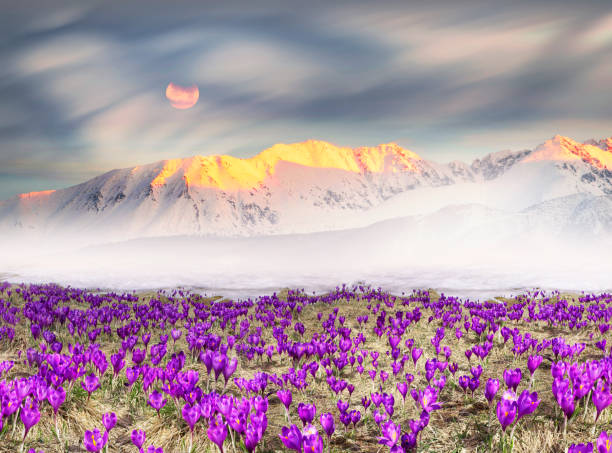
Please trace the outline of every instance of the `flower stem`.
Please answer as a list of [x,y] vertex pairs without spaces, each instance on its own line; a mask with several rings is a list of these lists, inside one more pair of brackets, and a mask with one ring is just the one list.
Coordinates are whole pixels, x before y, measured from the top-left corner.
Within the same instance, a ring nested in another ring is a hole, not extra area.
[[13,424],[11,435],[11,437],[14,437],[15,427],[16,427],[16,423],[20,410],[20,408],[18,408],[14,415]]
[[234,452],[234,453],[236,452],[235,439],[234,430],[230,428],[229,431],[231,439],[232,445],[232,449]]
[[591,431],[591,435],[594,435],[596,428],[598,417],[599,413],[598,415],[597,410],[594,414],[594,418],[593,425]]
[[54,412],[54,418],[55,432],[58,439],[58,441],[62,442],[61,441],[59,433],[57,417],[57,413]]

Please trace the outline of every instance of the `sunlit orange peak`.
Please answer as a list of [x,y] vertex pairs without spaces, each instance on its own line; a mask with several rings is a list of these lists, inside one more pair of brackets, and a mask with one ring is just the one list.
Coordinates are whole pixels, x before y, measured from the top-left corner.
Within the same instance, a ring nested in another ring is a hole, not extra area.
[[570,138],[563,136],[557,135],[539,146],[528,156],[524,160],[524,162],[539,161],[564,161],[581,160],[599,168],[603,168],[612,169],[612,153],[597,146],[577,142]]
[[55,190],[46,190],[44,191],[32,192],[20,194],[17,196],[21,199],[28,199],[41,197],[49,195],[55,192]]
[[246,190],[259,186],[262,182],[276,174],[279,164],[288,163],[310,168],[319,168],[334,169],[352,173],[419,172],[416,162],[422,160],[418,155],[393,143],[380,145],[375,147],[362,147],[354,149],[346,147],[339,147],[324,141],[309,140],[305,142],[290,144],[277,144],[250,158],[244,159],[225,155],[199,156],[187,159],[177,159],[165,161],[151,184],[154,188],[161,186],[176,178],[183,178],[189,186],[220,189],[225,191]]

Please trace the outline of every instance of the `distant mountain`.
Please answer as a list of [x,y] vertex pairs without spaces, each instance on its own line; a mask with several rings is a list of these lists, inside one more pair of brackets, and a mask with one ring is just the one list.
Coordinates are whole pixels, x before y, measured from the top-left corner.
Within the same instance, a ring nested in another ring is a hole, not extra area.
[[517,212],[509,212],[477,204],[451,205],[427,214],[397,217],[358,228],[302,234],[283,234],[252,237],[205,237],[189,235],[148,238],[84,247],[61,247],[52,251],[46,245],[24,253],[22,245],[13,253],[4,246],[0,255],[0,269],[8,274],[12,281],[53,282],[81,287],[99,288],[140,289],[183,286],[209,289],[214,294],[234,294],[238,290],[243,295],[268,293],[283,287],[303,287],[325,292],[341,282],[365,281],[400,292],[415,288],[435,287],[452,294],[464,290],[475,290],[477,297],[507,294],[521,292],[516,289],[537,287],[573,290],[611,290],[612,261],[608,257],[612,244],[609,234],[612,230],[612,197],[582,193],[556,198]]
[[352,149],[312,140],[301,143],[276,145],[249,159],[216,155],[167,160],[148,165],[111,171],[79,185],[60,190],[23,194],[0,203],[0,228],[2,232],[46,237],[84,235],[98,242],[158,236],[187,235],[214,236],[243,236],[305,233],[361,227],[393,217],[430,214],[437,210],[456,205],[479,204],[489,209],[520,213],[521,219],[529,215],[523,212],[531,206],[576,194],[585,195],[584,204],[572,212],[574,225],[609,225],[609,218],[597,212],[604,206],[606,214],[609,206],[607,195],[612,195],[612,138],[581,143],[566,137],[556,136],[532,150],[504,151],[490,154],[469,164],[458,162],[439,164],[425,160],[416,154],[393,143]]

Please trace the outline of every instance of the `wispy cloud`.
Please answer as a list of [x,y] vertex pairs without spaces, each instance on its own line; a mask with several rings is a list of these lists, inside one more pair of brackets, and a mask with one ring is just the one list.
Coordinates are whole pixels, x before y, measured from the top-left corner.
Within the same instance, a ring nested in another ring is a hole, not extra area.
[[[29,187],[33,180],[50,181],[49,174],[58,174],[56,186],[94,172],[166,158],[221,152],[245,156],[277,142],[317,138],[348,145],[373,144],[395,140],[435,160],[470,159],[483,152],[523,145],[528,137],[532,145],[558,132],[582,138],[612,134],[612,92],[606,88],[612,79],[612,16],[601,2],[508,2],[494,9],[489,2],[382,2],[320,3],[316,9],[292,2],[183,2],[174,4],[158,1],[103,4],[74,2],[50,5],[26,1],[3,8],[0,23],[0,164],[5,175],[26,174],[21,189],[0,183],[0,199]],[[164,88],[169,81],[187,85],[198,83],[201,98],[194,108],[180,112],[170,107],[164,97]]]

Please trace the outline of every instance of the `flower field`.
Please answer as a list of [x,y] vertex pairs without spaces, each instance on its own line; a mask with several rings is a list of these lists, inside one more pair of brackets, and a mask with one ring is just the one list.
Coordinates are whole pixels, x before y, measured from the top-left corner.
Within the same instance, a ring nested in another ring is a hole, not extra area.
[[9,452],[227,452],[429,452],[612,452],[611,402],[612,365],[610,331],[612,295],[529,292],[510,298],[475,301],[420,290],[396,296],[368,286],[338,287],[328,294],[316,295],[290,289],[264,297],[236,301],[177,290],[152,293],[105,293],[48,285],[1,285],[0,290],[0,452]]

